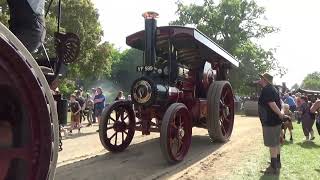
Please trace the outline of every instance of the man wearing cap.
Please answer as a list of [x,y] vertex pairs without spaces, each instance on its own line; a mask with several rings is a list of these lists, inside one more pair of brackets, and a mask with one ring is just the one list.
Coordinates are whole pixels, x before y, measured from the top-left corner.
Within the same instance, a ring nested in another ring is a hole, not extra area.
[[279,93],[272,84],[273,78],[270,74],[266,73],[262,75],[259,75],[261,79],[257,82],[262,86],[262,90],[259,98],[258,105],[259,117],[262,125],[263,133],[263,137],[265,146],[269,147],[270,150],[271,162],[270,166],[264,171],[267,174],[278,174],[281,167],[280,156],[280,136],[282,120],[285,116],[281,111],[281,103]]

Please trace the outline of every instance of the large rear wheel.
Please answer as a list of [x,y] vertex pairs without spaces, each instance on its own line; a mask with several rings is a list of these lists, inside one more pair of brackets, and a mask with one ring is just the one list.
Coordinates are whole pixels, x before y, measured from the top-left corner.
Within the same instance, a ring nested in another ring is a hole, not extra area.
[[181,103],[175,103],[170,105],[165,113],[161,124],[160,139],[160,144],[162,153],[166,160],[170,163],[176,163],[182,161],[186,155],[189,149],[191,143],[192,131],[192,126],[190,113],[185,105]]
[[208,106],[207,126],[210,138],[214,141],[224,142],[228,141],[232,133],[234,122],[234,99],[231,84],[227,81],[215,81],[210,85],[207,96]]
[[38,65],[31,55],[16,37],[4,26],[0,22],[0,129],[0,179],[20,179],[33,180],[54,179],[55,167],[56,167],[58,148],[58,121],[56,107],[48,84]]

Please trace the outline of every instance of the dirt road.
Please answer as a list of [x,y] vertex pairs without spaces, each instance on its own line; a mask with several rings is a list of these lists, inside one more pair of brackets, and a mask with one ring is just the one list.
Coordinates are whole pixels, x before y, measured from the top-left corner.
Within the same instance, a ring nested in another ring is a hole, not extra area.
[[247,154],[255,150],[255,146],[256,142],[261,141],[261,128],[259,120],[253,117],[236,116],[234,130],[230,141],[224,144],[215,143],[211,143],[206,129],[193,128],[193,134],[191,147],[184,161],[176,165],[168,165],[162,156],[159,141],[159,134],[155,133],[148,136],[142,136],[141,132],[137,132],[131,144],[128,149],[121,153],[110,153],[104,149],[100,143],[98,135],[95,131],[97,127],[84,128],[81,133],[69,137],[63,141],[63,151],[59,153],[58,165],[57,169],[56,180],[109,180],[159,179],[222,179],[229,176],[238,164],[239,165],[244,161]]

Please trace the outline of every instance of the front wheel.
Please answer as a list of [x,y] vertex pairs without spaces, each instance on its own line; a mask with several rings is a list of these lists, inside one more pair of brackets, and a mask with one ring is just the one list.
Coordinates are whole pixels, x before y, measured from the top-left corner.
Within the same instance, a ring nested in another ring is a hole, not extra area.
[[135,117],[131,102],[127,101],[116,101],[108,106],[102,113],[101,121],[99,125],[99,134],[100,140],[103,146],[108,150],[112,152],[120,152],[124,150],[128,147],[132,140],[135,132]]
[[189,149],[191,142],[192,132],[192,128],[191,117],[187,108],[184,104],[180,103],[174,103],[168,108],[164,115],[161,126],[160,139],[160,144],[162,153],[167,161],[170,163],[174,163],[182,161],[186,155]]

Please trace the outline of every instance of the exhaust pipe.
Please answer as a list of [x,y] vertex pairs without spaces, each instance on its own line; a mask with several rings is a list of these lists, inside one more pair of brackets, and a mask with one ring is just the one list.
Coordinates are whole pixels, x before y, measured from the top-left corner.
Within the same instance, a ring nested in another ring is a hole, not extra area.
[[157,18],[159,14],[155,12],[146,12],[141,15],[144,17],[145,21],[145,41],[144,58],[144,62],[145,66],[154,66],[154,65],[156,58],[156,37],[157,23],[156,18]]

